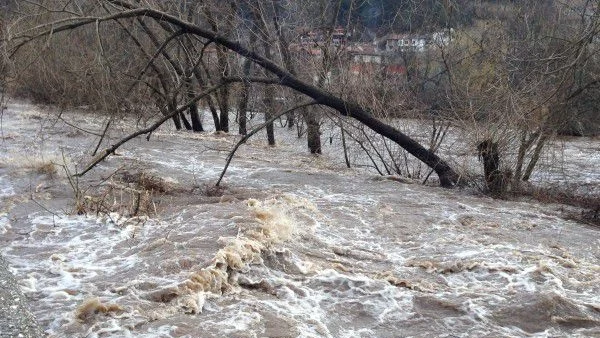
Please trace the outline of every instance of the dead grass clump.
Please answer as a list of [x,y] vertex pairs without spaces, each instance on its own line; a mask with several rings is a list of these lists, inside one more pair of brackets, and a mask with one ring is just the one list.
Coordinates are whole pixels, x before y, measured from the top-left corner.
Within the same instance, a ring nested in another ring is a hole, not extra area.
[[208,197],[221,197],[226,194],[227,190],[228,190],[226,187],[222,186],[209,185],[205,185],[201,187],[201,194]]
[[178,183],[173,179],[160,177],[142,170],[119,170],[113,173],[100,184],[90,187],[78,193],[76,200],[75,212],[79,214],[85,214],[108,215],[111,213],[117,213],[122,216],[130,217],[137,216],[154,216],[157,212],[157,208],[164,196],[188,191],[180,187]]
[[85,214],[108,215],[113,212],[126,217],[141,216],[151,216],[156,214],[158,201],[162,195],[172,194],[182,190],[174,180],[167,179],[142,171],[135,172],[129,171],[120,171],[112,175],[101,184],[87,189],[83,192],[79,193],[76,201],[75,210],[76,214]]
[[60,159],[55,156],[50,155],[37,157],[38,158],[32,158],[28,156],[23,156],[19,155],[9,157],[6,161],[6,166],[18,169],[22,169],[22,171],[30,173],[34,173],[42,175],[45,175],[49,178],[55,178],[58,176]]
[[[75,193],[75,201],[74,212],[79,215],[86,214],[94,214],[97,216],[108,215],[110,218],[112,213],[116,213],[120,216],[130,217],[139,216],[150,216],[156,213],[156,204],[154,200],[154,192],[143,189],[139,189],[137,185],[128,183],[123,181],[120,176],[114,174],[108,177],[100,184],[86,187],[82,189],[77,178],[69,180]],[[67,177],[71,177],[69,172],[67,170]]]
[[45,162],[41,162],[36,165],[35,170],[38,174],[42,174],[45,175],[49,178],[54,178],[56,177],[58,173],[57,167],[54,162],[49,161]]
[[111,182],[97,188],[93,191],[88,191],[76,201],[75,209],[75,213],[80,214],[86,214],[107,215],[114,213],[128,217],[139,216],[151,216],[156,214],[156,204],[152,192],[148,191],[132,189],[122,185]]
[[139,172],[132,172],[126,171],[122,173],[117,177],[123,182],[133,184],[138,188],[142,190],[158,192],[164,194],[168,194],[173,193],[179,190],[175,182],[160,177],[143,171]]

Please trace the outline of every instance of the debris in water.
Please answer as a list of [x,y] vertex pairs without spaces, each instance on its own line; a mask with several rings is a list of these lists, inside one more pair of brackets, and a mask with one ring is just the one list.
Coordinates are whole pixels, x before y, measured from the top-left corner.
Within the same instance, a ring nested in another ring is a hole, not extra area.
[[107,314],[113,312],[120,312],[125,310],[122,307],[116,304],[103,304],[98,297],[85,300],[76,310],[75,313],[76,318],[82,321],[87,321],[94,317],[95,315],[100,313]]

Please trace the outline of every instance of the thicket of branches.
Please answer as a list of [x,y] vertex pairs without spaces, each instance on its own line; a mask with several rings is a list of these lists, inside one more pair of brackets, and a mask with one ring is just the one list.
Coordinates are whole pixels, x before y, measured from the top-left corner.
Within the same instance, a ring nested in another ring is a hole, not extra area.
[[[600,25],[597,3],[590,1],[451,1],[404,2],[344,0],[334,1],[235,0],[221,1],[77,1],[55,0],[39,2],[3,2],[5,15],[2,19],[3,70],[10,68],[7,87],[11,93],[62,106],[86,106],[109,113],[112,118],[132,112],[159,124],[171,118],[177,129],[206,130],[205,113],[214,130],[247,135],[247,113],[262,111],[270,145],[277,141],[272,122],[284,111],[287,126],[306,136],[309,152],[320,153],[324,123],[338,129],[348,166],[357,164],[348,154],[352,147],[363,153],[367,164],[382,174],[397,174],[425,179],[435,170],[442,185],[451,186],[458,181],[458,161],[443,161],[437,154],[449,130],[462,136],[464,149],[484,155],[497,151],[504,168],[491,157],[485,177],[489,189],[504,191],[509,180],[516,186],[530,178],[547,143],[559,134],[581,135],[598,132],[598,32]],[[430,37],[424,49],[399,49],[382,55],[404,71],[390,74],[381,63],[362,67],[358,77],[353,71],[353,44],[364,43],[388,32]],[[406,118],[427,120],[427,135],[415,142],[404,122]],[[308,32],[318,32],[320,39],[301,44]],[[335,28],[343,28],[344,42],[335,41]],[[430,39],[435,32],[444,32],[446,41]]]

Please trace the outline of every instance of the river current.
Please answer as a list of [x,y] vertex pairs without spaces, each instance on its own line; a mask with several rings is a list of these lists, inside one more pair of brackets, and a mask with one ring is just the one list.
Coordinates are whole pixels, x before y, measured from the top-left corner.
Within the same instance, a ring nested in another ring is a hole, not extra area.
[[[600,235],[598,228],[564,218],[564,206],[523,201],[494,200],[466,190],[448,190],[380,176],[358,169],[348,169],[330,153],[341,151],[332,147],[318,158],[304,153],[292,136],[273,149],[258,138],[243,146],[232,162],[222,189],[212,188],[236,139],[234,135],[174,133],[167,129],[155,132],[149,140],[135,139],[78,182],[68,181],[61,166],[82,168],[98,139],[73,128],[40,108],[22,103],[10,105],[3,117],[0,163],[0,248],[30,302],[34,314],[49,337],[600,337]],[[168,182],[173,190],[154,197],[151,214],[133,217],[118,212],[78,214],[73,211],[75,183],[87,194],[85,187],[107,184],[116,170],[147,172]],[[63,117],[88,129],[101,130],[101,119],[75,113]],[[57,163],[58,172],[52,175],[38,169],[47,161]],[[115,130],[111,144],[119,137]]]

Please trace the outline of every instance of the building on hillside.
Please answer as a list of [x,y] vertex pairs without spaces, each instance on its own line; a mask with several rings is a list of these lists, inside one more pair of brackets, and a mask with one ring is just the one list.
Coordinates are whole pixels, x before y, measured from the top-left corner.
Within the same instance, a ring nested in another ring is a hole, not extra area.
[[348,39],[350,36],[350,34],[346,32],[345,28],[337,27],[339,28],[335,28],[331,34],[331,40],[334,46],[342,46],[346,44]]
[[428,44],[431,45],[440,46],[444,46],[449,45],[452,40],[452,35],[454,34],[454,30],[455,29],[451,28],[449,29],[440,31],[432,33],[428,41]]
[[428,35],[406,34],[388,34],[380,38],[375,40],[375,44],[380,51],[390,53],[408,51],[422,52],[430,46],[434,45],[439,47],[448,45],[451,41],[452,35],[454,33],[454,29],[450,28],[450,29],[438,31]]
[[351,57],[352,62],[361,63],[370,63],[381,64],[383,60],[383,56],[381,52],[377,50],[374,44],[370,43],[357,43],[348,46],[345,50]]
[[408,50],[424,51],[427,44],[427,40],[425,37],[421,36],[405,34],[387,34],[381,38],[376,40],[376,45],[378,49],[384,52],[392,52]]
[[298,34],[298,41],[289,46],[290,51],[307,56],[301,62],[310,69],[318,67],[318,63],[313,62],[321,59],[326,50],[335,50],[335,55],[341,63],[340,69],[347,69],[349,75],[354,76],[373,74],[388,76],[405,76],[407,72],[405,53],[410,52],[418,53],[423,52],[430,46],[434,45],[438,46],[450,44],[453,29],[444,30],[427,35],[407,34],[388,34],[380,38],[376,38],[372,43],[358,42],[349,42],[350,35],[342,28],[336,28],[332,30],[318,29],[310,29]]
[[378,49],[375,43],[368,43],[358,44],[358,43],[347,46],[346,51],[348,55],[349,63],[348,67],[350,75],[357,77],[367,75],[392,76],[399,76],[406,73],[406,68],[402,62],[402,61],[397,58],[392,58],[384,52]]
[[346,45],[347,42],[351,35],[342,27],[332,28],[334,29],[327,28],[323,28],[306,30],[303,32],[299,33],[299,41],[301,45],[306,46],[325,46],[329,45],[339,47]]

